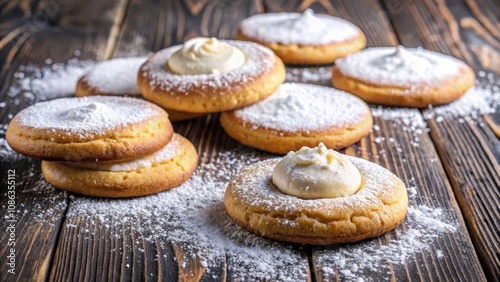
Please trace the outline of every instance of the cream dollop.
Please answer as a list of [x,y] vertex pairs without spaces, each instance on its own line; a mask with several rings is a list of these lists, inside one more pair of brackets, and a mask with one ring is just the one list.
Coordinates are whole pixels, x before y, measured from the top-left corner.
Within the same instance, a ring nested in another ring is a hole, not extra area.
[[245,63],[246,59],[245,54],[238,48],[227,43],[219,41],[215,38],[209,38],[197,37],[189,40],[183,44],[182,48],[175,52],[169,59],[167,63],[168,68],[172,71],[179,74],[187,74],[191,75],[200,74],[214,74],[225,73],[240,67]]
[[283,193],[305,199],[333,198],[352,195],[358,191],[361,184],[361,175],[357,168],[343,155],[331,149],[327,149],[322,142],[315,148],[303,147],[298,151],[288,153],[275,167],[272,174],[272,181],[276,188]]

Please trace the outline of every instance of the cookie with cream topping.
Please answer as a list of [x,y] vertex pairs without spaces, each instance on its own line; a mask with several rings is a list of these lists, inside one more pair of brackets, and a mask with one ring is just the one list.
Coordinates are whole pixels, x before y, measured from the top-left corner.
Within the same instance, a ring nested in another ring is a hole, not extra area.
[[459,98],[473,87],[475,79],[474,71],[463,62],[452,57],[420,48],[407,48],[400,46],[398,47],[382,47],[370,48],[337,60],[332,72],[332,83],[334,87],[354,94],[368,102],[392,106],[419,107],[435,106],[449,103]]
[[91,196],[118,198],[140,196],[151,194],[170,189],[182,184],[189,179],[197,166],[198,158],[197,152],[191,142],[175,132],[171,141],[158,151],[146,156],[128,161],[108,163],[66,163],[42,161],[42,172],[47,181],[56,187],[65,190]]
[[271,159],[254,164],[242,170],[229,183],[224,196],[224,206],[230,217],[239,225],[264,237],[287,242],[322,245],[328,244],[353,242],[379,236],[393,229],[403,222],[407,212],[408,198],[405,186],[399,178],[383,167],[363,159],[340,154],[321,145],[315,148],[303,148],[296,152],[291,152],[282,159]]
[[314,146],[323,141],[328,148],[337,149],[346,147],[356,142],[369,133],[372,125],[372,117],[369,107],[360,99],[347,93],[326,87],[297,83],[284,83],[273,95],[253,105],[232,111],[223,112],[220,117],[221,124],[227,134],[243,144],[269,152],[283,154],[300,149],[303,146]]
[[338,58],[365,48],[366,40],[365,36],[361,30],[353,24],[343,19],[327,15],[315,14],[312,10],[308,9],[301,13],[268,13],[255,15],[241,22],[235,36],[236,40],[252,41],[264,45],[272,50],[287,64],[307,65],[320,64],[331,64]]
[[173,133],[172,126],[165,111],[159,107],[142,99],[104,96],[92,96],[79,98],[64,98],[35,104],[25,109],[16,115],[11,122],[6,133],[6,140],[14,150],[22,154],[44,160],[76,162],[94,161],[118,161],[137,158],[150,154],[164,147],[171,140]]
[[180,46],[174,46],[160,51],[151,56],[141,68],[138,77],[138,86],[145,98],[161,106],[174,110],[195,113],[208,113],[236,109],[256,102],[272,94],[285,79],[286,73],[282,61],[269,49],[254,43],[235,41],[218,40],[214,38],[192,38]]
[[[117,58],[104,61],[97,64],[93,67],[79,79],[74,96],[80,97],[100,95],[109,96],[119,96],[142,97],[141,93],[137,85],[137,75],[139,70],[142,65],[146,61],[147,57],[129,57],[125,58]],[[168,112],[170,121],[178,121],[195,118],[202,115],[172,110],[165,107],[164,108]]]

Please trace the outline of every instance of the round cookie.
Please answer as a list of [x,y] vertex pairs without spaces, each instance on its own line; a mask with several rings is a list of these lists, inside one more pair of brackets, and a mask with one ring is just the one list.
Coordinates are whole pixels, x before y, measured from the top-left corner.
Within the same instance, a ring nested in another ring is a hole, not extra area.
[[271,181],[273,169],[279,160],[268,160],[257,163],[244,169],[234,178],[230,182],[225,193],[224,202],[225,208],[230,217],[239,225],[257,234],[273,239],[287,242],[322,245],[328,244],[353,242],[379,236],[393,229],[403,221],[406,215],[408,202],[407,191],[401,180],[389,171],[371,162],[356,157],[347,157],[359,171],[362,177],[362,186],[355,194],[338,198],[304,199],[284,194],[277,190]]
[[173,134],[172,126],[165,111],[159,107],[142,99],[104,96],[93,96],[78,98],[64,98],[35,104],[23,110],[14,117],[9,126],[6,134],[6,138],[9,144],[15,151],[28,156],[45,160],[60,161],[118,161],[137,158],[150,154],[164,147],[170,140]]
[[137,86],[136,78],[140,67],[146,61],[147,57],[131,57],[129,58],[117,58],[104,61],[95,65],[79,79],[75,93],[75,96],[79,97],[99,95],[109,95],[141,97],[141,94]]
[[257,42],[271,49],[287,64],[307,65],[318,64],[331,64],[338,58],[365,48],[366,40],[365,36],[361,30],[353,24],[345,20],[333,16],[318,14],[314,14],[309,8],[301,14],[297,13],[268,13],[255,15],[241,22],[235,36],[236,39],[240,40]]
[[239,108],[256,102],[272,94],[285,79],[286,72],[282,61],[269,49],[254,43],[246,42],[219,40],[223,43],[226,43],[239,49],[245,54],[246,60],[242,66],[238,68],[225,73],[209,74],[177,74],[165,67],[165,65],[171,56],[183,46],[174,46],[160,51],[151,56],[139,71],[138,86],[145,98],[159,105],[179,111],[183,111],[195,113],[209,113]]
[[284,83],[272,96],[251,106],[236,110],[222,113],[220,117],[221,124],[227,134],[243,144],[269,152],[283,154],[299,149],[303,146],[313,147],[322,141],[328,148],[337,149],[346,147],[356,142],[369,133],[372,125],[372,118],[370,110],[364,102],[356,97],[335,89],[319,86],[295,83]]
[[[137,85],[137,75],[139,70],[142,65],[146,61],[147,57],[131,57],[127,58],[117,58],[104,61],[97,64],[78,80],[75,96],[80,97],[100,95],[107,96],[121,96],[142,97],[141,93]],[[168,112],[170,121],[178,121],[195,118],[203,115],[193,113],[177,111],[163,107]]]
[[332,82],[334,87],[354,94],[368,102],[392,106],[423,107],[446,104],[459,98],[474,86],[475,76],[471,68],[461,61],[449,56],[419,48],[408,48],[400,47],[384,47],[370,48],[337,60],[333,69]]
[[47,181],[58,188],[69,191],[92,196],[118,198],[140,196],[156,193],[178,186],[190,178],[197,165],[198,157],[195,149],[191,142],[178,134],[174,134],[170,143],[155,153],[138,159],[116,163],[89,163],[85,164],[77,163],[42,162],[42,172]]

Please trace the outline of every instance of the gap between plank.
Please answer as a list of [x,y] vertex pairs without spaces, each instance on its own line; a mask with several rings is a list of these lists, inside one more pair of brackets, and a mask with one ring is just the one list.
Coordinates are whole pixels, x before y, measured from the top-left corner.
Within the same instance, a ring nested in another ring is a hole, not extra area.
[[70,193],[67,192],[67,197],[65,198],[66,206],[62,215],[60,218],[60,223],[54,229],[54,230],[58,230],[57,233],[54,243],[54,245],[51,249],[50,254],[50,258],[46,273],[45,274],[45,281],[49,281],[52,272],[54,260],[55,260],[57,248],[59,244],[59,242],[63,228],[63,225],[65,221],[67,213],[68,213],[70,202]]
[[112,58],[114,52],[118,42],[120,33],[122,28],[123,24],[130,2],[130,0],[121,0],[117,9],[112,28],[111,28],[110,32],[103,57],[103,61]]

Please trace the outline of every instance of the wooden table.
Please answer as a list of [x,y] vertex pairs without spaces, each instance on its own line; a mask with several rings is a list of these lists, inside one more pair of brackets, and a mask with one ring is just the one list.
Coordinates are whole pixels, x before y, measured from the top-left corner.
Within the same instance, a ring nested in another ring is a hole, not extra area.
[[[256,0],[186,0],[146,1],[134,0],[85,1],[69,0],[3,0],[0,5],[0,102],[7,102],[0,110],[1,124],[8,124],[12,116],[34,101],[21,98],[15,99],[6,95],[20,66],[30,63],[41,65],[49,58],[55,63],[66,63],[78,50],[80,59],[100,60],[156,51],[198,35],[231,38],[240,20],[258,13],[282,11],[301,11],[309,7],[316,11],[343,17],[355,23],[367,34],[368,46],[404,45],[411,47],[420,46],[460,58],[472,66],[476,72],[485,71],[494,75],[500,74],[500,2],[496,0],[416,0],[412,1],[398,0],[284,0],[278,1]],[[343,150],[348,154],[360,156],[386,167],[401,177],[408,187],[415,187],[417,193],[410,201],[410,205],[423,204],[445,210],[458,229],[453,234],[439,237],[435,243],[441,250],[439,254],[430,250],[415,253],[402,264],[390,264],[384,272],[365,270],[361,273],[365,281],[399,280],[446,281],[500,281],[500,142],[491,129],[500,124],[499,112],[472,121],[426,119],[418,138],[418,148],[414,146],[415,136],[402,125],[377,115],[373,121],[379,128],[351,147]],[[250,270],[238,269],[233,264],[238,254],[228,253],[215,263],[203,264],[198,259],[182,255],[190,243],[150,242],[128,225],[114,233],[123,235],[115,239],[104,224],[82,217],[66,215],[76,212],[82,196],[38,187],[41,180],[39,161],[15,155],[1,158],[1,211],[7,211],[8,203],[7,191],[9,170],[15,170],[17,184],[16,189],[16,274],[8,274],[7,257],[9,253],[7,229],[11,223],[7,220],[0,220],[0,281],[56,280],[77,281],[104,280],[204,280],[254,280]],[[218,123],[218,115],[214,115],[175,124],[175,130],[192,140],[200,154],[200,164],[210,164],[213,155],[219,152],[244,147],[224,134]],[[290,268],[304,273],[303,280],[343,280],[346,276],[335,265],[323,265],[318,256],[334,256],[337,247],[292,246],[292,252],[283,255],[296,256],[300,263]],[[378,245],[388,244],[398,236],[394,231],[369,242]],[[407,110],[419,119],[427,111]],[[82,233],[85,228],[95,230],[94,236],[86,236]],[[259,280],[280,281],[280,277],[263,277]],[[330,85],[326,78],[315,83]],[[398,142],[398,150],[392,145]]]

